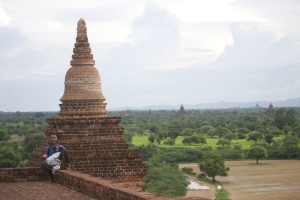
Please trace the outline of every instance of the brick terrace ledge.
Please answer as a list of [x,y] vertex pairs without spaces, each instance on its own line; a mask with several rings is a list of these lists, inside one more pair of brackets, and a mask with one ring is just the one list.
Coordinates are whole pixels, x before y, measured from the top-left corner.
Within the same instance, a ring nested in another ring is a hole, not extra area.
[[[141,189],[126,185],[126,183],[114,183],[108,180],[101,179],[100,177],[96,177],[71,170],[62,170],[56,172],[57,185],[62,185],[69,188],[74,191],[76,191],[96,199],[107,200],[167,200],[170,198],[163,198],[147,192],[142,191]],[[29,181],[33,182],[33,181],[37,182],[41,181],[45,182],[45,179],[40,168],[31,167],[29,168],[4,168],[0,169],[0,180],[2,186],[0,189],[0,194],[2,189],[6,189],[3,185],[5,181],[8,184],[13,184],[7,182],[22,182]],[[207,198],[199,197],[183,197],[174,199],[178,200],[208,200]],[[24,196],[30,197],[30,193],[22,194],[23,198]],[[15,183],[17,187],[11,187],[9,189],[14,188],[17,192],[18,188],[17,183]],[[21,199],[27,199],[26,197]],[[47,199],[48,197],[43,198]],[[14,191],[10,191],[13,193]]]

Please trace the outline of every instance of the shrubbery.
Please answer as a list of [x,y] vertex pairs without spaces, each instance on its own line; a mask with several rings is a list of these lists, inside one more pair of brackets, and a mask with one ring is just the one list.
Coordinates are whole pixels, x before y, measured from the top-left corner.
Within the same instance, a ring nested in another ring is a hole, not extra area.
[[186,194],[188,182],[186,180],[181,170],[180,170],[174,165],[170,165],[161,163],[161,162],[155,159],[152,159],[147,163],[148,167],[148,172],[144,180],[144,190],[164,197],[174,197],[183,196]]

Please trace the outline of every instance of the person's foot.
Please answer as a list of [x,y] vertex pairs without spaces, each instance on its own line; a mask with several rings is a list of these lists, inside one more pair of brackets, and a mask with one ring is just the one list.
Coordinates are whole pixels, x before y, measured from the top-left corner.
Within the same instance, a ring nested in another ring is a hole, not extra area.
[[62,170],[67,169],[68,165],[62,164],[60,166],[60,170]]
[[51,175],[51,181],[52,183],[56,183],[56,180],[54,175]]

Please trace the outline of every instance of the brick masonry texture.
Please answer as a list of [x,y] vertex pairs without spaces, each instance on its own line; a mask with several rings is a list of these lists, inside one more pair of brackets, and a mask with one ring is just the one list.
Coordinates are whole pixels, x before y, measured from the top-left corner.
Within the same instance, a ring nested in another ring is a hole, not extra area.
[[47,180],[45,176],[45,175],[41,169],[42,168],[31,167],[27,167],[29,168],[4,168],[0,169],[0,182],[15,182],[34,181],[43,181]]
[[[123,183],[116,183],[106,180],[101,179],[85,174],[76,172],[69,170],[58,171],[57,178],[57,182],[60,184],[82,193],[90,196],[97,199],[110,200],[155,200],[153,199],[160,200],[170,200],[170,198],[164,198],[158,197],[150,193],[144,192],[141,189],[129,186]],[[177,200],[206,200],[206,198],[198,197],[188,197],[184,198],[174,198]]]
[[[77,24],[77,35],[71,63],[71,67],[66,74],[65,81],[65,88],[63,96],[61,100],[59,116],[48,120],[47,121],[49,125],[45,130],[46,137],[54,132],[60,137],[59,143],[63,145],[68,149],[70,160],[70,169],[117,182],[130,184],[136,186],[142,186],[143,180],[147,170],[146,165],[142,162],[141,155],[137,150],[130,149],[127,143],[122,138],[123,130],[119,125],[121,120],[120,117],[111,117],[107,116],[105,98],[102,93],[100,75],[98,71],[94,66],[95,62],[88,41],[86,24],[84,20],[80,19]],[[39,166],[43,161],[41,156],[47,144],[46,141],[41,148],[34,150],[29,166]]]

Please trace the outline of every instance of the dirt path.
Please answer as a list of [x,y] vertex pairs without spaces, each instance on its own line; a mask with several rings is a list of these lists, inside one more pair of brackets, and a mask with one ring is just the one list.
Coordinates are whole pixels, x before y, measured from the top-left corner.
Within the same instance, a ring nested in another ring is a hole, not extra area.
[[[187,176],[187,180],[191,180],[196,182],[201,186],[207,186],[211,189],[205,190],[188,190],[186,196],[187,197],[204,197],[210,199],[215,199],[215,187],[212,185],[205,182],[200,181],[195,178],[191,176]],[[193,168],[193,172],[199,174],[200,172],[198,165],[199,164],[178,164],[180,169],[184,167],[188,167]]]

